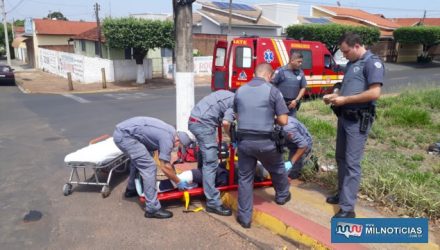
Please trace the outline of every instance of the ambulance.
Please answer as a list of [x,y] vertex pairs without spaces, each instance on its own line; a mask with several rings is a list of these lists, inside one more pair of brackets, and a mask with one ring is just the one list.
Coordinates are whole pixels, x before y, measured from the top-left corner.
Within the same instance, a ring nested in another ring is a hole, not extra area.
[[274,70],[281,66],[286,65],[289,61],[289,55],[293,52],[300,52],[303,56],[303,63],[302,68],[305,74],[308,83],[307,88],[306,95],[320,95],[330,93],[334,84],[342,80],[343,74],[338,68],[330,52],[323,43],[315,41],[305,41],[286,39],[263,38],[257,37],[241,37],[232,39],[229,47],[227,41],[223,40],[217,41],[214,48],[212,68],[212,72],[211,87],[212,91],[220,89],[225,89],[234,91],[251,80],[254,75],[254,70],[257,65],[264,62],[271,64]]

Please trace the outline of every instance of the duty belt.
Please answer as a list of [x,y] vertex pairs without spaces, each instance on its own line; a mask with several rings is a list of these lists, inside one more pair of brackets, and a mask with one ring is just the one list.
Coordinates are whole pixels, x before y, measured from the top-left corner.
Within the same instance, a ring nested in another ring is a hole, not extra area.
[[189,122],[195,123],[199,123],[201,122],[197,119],[193,117],[189,117]]
[[268,132],[263,132],[260,134],[255,134],[243,132],[238,131],[237,134],[237,138],[239,141],[244,140],[259,140],[272,139],[272,133]]

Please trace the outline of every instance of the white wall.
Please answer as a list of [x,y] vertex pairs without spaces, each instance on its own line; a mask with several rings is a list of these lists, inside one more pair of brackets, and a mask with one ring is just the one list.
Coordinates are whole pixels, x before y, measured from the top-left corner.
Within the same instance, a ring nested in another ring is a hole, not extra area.
[[275,3],[271,4],[263,4],[255,5],[262,9],[262,16],[274,22],[279,25],[281,25],[284,29],[290,25],[299,23],[298,18],[298,10],[299,6],[295,4],[283,3]]
[[102,79],[101,68],[104,68],[106,73],[106,79],[109,83],[115,81],[114,75],[113,62],[109,60],[104,59],[87,57],[70,53],[60,52],[40,48],[40,55],[38,68],[63,77],[67,78],[67,73],[70,72],[73,80],[85,83],[101,82]]
[[[210,75],[212,74],[212,63],[213,57],[211,56],[202,56],[200,57],[193,57],[194,63],[194,72],[195,76],[199,76]],[[163,60],[163,65],[164,77],[168,79],[173,79],[174,69],[173,70],[172,58],[170,57],[164,57]]]
[[[136,80],[137,72],[137,68],[136,61],[134,60],[113,60],[115,81],[129,81]],[[144,59],[143,63],[145,72],[145,75],[146,79],[152,79],[153,70],[152,67],[152,59]]]

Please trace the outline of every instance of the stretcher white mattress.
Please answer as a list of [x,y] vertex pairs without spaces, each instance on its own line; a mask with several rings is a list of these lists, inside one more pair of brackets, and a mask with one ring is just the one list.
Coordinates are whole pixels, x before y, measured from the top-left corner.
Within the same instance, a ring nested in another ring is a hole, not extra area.
[[103,141],[93,144],[91,144],[76,151],[65,156],[64,162],[68,165],[91,165],[102,166],[108,163],[124,154],[115,144],[112,137],[111,137]]

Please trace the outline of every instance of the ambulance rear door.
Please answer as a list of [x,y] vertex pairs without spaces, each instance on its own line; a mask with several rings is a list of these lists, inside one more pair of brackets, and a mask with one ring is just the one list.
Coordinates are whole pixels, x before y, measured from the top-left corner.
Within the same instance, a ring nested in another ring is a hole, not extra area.
[[211,90],[214,91],[220,89],[229,89],[229,84],[228,82],[229,78],[228,74],[229,74],[228,56],[227,49],[228,45],[227,41],[221,40],[216,43],[214,50],[212,68]]
[[254,69],[255,67],[254,56],[254,44],[253,39],[247,38],[238,38],[233,40],[232,44],[230,62],[231,67],[230,68],[230,90],[236,90],[241,86],[245,84],[253,78]]

